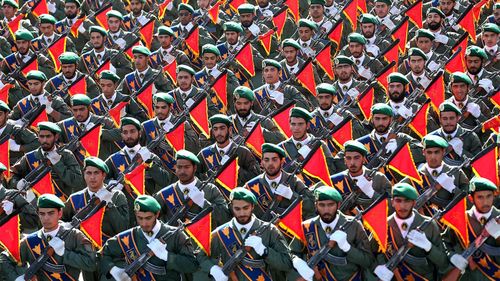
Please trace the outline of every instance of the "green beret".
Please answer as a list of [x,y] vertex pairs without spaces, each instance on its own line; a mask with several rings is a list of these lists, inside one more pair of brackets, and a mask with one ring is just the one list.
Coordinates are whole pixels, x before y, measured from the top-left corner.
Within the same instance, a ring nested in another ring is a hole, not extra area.
[[254,13],[256,9],[257,8],[253,5],[248,3],[244,3],[237,7],[238,11],[238,12],[240,15],[246,13]]
[[36,80],[44,82],[47,81],[47,77],[46,76],[43,72],[36,70],[32,70],[27,73],[26,78],[28,80]]
[[442,18],[446,18],[446,16],[439,8],[435,7],[430,7],[428,10],[426,15],[428,15],[432,13],[436,13],[437,14]]
[[283,49],[285,47],[292,47],[296,49],[296,50],[300,50],[301,48],[300,44],[295,40],[290,38],[286,38],[288,39],[283,40],[282,45]]
[[317,95],[318,94],[327,94],[336,95],[337,92],[335,86],[334,88],[333,84],[326,83],[322,83],[316,86]]
[[400,83],[404,85],[408,85],[409,84],[409,80],[406,77],[406,76],[398,72],[394,72],[394,73],[389,74],[387,78],[388,83]]
[[119,11],[115,10],[111,10],[106,13],[107,18],[109,18],[114,17],[120,19],[118,20],[123,20],[123,16]]
[[290,118],[292,117],[301,118],[305,120],[307,122],[309,122],[312,118],[311,114],[305,109],[300,107],[293,107],[290,111]]
[[392,197],[403,197],[410,200],[415,200],[418,198],[418,194],[415,188],[409,184],[405,183],[398,183],[393,186],[392,191]]
[[360,153],[364,156],[368,155],[368,151],[364,145],[360,142],[356,140],[349,140],[344,143],[344,152],[356,152]]
[[392,6],[392,2],[389,0],[375,0],[375,3],[379,2],[384,3],[390,6],[391,4]]
[[345,64],[352,65],[354,64],[354,61],[350,58],[346,56],[342,55],[339,55],[335,57],[334,61],[334,65],[337,66]]
[[377,114],[381,114],[389,116],[393,116],[393,112],[392,108],[388,105],[384,103],[377,103],[372,106],[371,111],[372,115]]
[[448,142],[443,138],[439,136],[435,135],[426,135],[423,139],[422,141],[424,149],[429,148],[442,148],[446,149],[448,146]]
[[233,95],[236,99],[243,98],[244,98],[250,101],[254,101],[255,100],[255,96],[252,90],[249,88],[245,86],[239,86],[234,90]]
[[376,25],[380,24],[380,22],[375,16],[371,14],[366,13],[361,15],[360,23],[371,23]]
[[132,53],[135,54],[141,54],[143,55],[148,56],[152,53],[151,52],[147,47],[138,45],[139,46],[134,46],[132,49]]
[[80,1],[76,0],[66,0],[65,3],[73,3],[77,5],[79,8],[81,5]]
[[108,70],[103,70],[100,75],[100,79],[110,80],[116,83],[116,82],[120,81],[120,77],[114,73]]
[[43,14],[39,16],[40,25],[41,24],[47,23],[50,24],[56,24],[57,21],[55,17],[49,14]]
[[494,5],[494,9],[500,9],[500,3],[495,3]]
[[348,37],[348,43],[353,43],[351,42],[359,43],[365,45],[367,43],[366,39],[362,34],[353,32],[354,33],[349,34]]
[[435,40],[435,35],[431,32],[429,30],[423,29],[418,29],[416,33],[415,38],[424,37],[429,38],[431,40]]
[[180,73],[178,72],[183,71],[187,72],[192,75],[195,75],[196,73],[194,69],[187,65],[182,64],[177,66],[176,73]]
[[71,97],[71,104],[72,106],[76,106],[81,105],[88,106],[91,104],[91,100],[87,95],[83,94],[76,94]]
[[174,99],[170,94],[163,92],[158,92],[153,95],[153,101],[156,105],[157,102],[164,102],[168,104],[172,104],[174,103]]
[[183,3],[180,3],[178,6],[178,11],[184,10],[190,12],[192,15],[195,11],[194,9],[191,5]]
[[2,2],[2,6],[7,5],[12,7],[18,9],[19,7],[16,1],[12,0],[5,0]]
[[176,157],[175,160],[182,159],[188,160],[195,164],[200,164],[200,162],[197,156],[193,153],[187,150],[178,150],[175,156]]
[[278,69],[279,70],[281,70],[282,66],[281,65],[278,61],[271,59],[264,59],[262,62],[262,68],[264,68],[268,66],[272,66]]
[[232,190],[229,197],[229,201],[238,200],[242,200],[252,204],[256,204],[257,202],[257,200],[254,194],[250,191],[249,190],[242,187],[237,187]]
[[466,48],[465,55],[468,56],[472,56],[479,57],[486,60],[488,59],[488,57],[484,49],[481,48],[477,46],[470,46]]
[[134,204],[134,211],[137,212],[149,212],[156,213],[160,211],[161,207],[157,200],[153,197],[148,195],[140,195],[135,199]]
[[413,56],[419,56],[426,60],[428,59],[425,53],[419,48],[418,48],[413,47],[408,50],[408,57]]
[[227,116],[223,114],[216,114],[209,118],[210,127],[218,123],[222,123],[227,125],[228,126],[232,125],[231,124],[231,121],[228,116]]
[[157,35],[163,35],[174,36],[175,33],[173,31],[170,27],[165,26],[161,26],[158,28]]
[[325,0],[310,0],[310,5],[315,5],[313,4],[325,6],[326,2]]
[[492,32],[498,34],[500,33],[500,28],[497,24],[493,23],[484,23],[482,27],[483,32]]
[[0,172],[3,172],[7,170],[7,168],[4,164],[0,162]]
[[89,30],[89,33],[96,32],[104,36],[107,36],[107,30],[100,26],[91,26]]
[[217,55],[215,56],[220,56],[220,52],[218,48],[215,45],[211,44],[204,44],[202,48],[202,55],[206,53],[211,53]]
[[243,29],[240,23],[238,23],[230,21],[231,22],[228,22],[224,23],[223,28],[224,31],[231,31],[239,33],[243,32]]
[[282,158],[286,157],[286,154],[283,148],[282,148],[278,145],[270,143],[264,143],[262,146],[262,153],[276,153]]
[[121,128],[122,128],[126,125],[132,125],[136,127],[140,132],[141,128],[141,125],[139,121],[135,118],[131,117],[123,117],[121,120]]
[[0,111],[6,112],[10,112],[11,110],[7,104],[8,103],[4,103],[6,102],[0,100]]
[[39,122],[37,126],[39,130],[46,130],[51,132],[55,134],[59,133],[60,135],[61,131],[61,128],[56,124],[52,122],[46,121],[42,121],[44,122]]
[[76,54],[72,52],[65,52],[60,55],[59,56],[59,60],[61,64],[77,64],[79,60],[79,56]]
[[101,159],[97,157],[89,156],[91,157],[86,157],[84,160],[84,169],[89,166],[95,167],[107,174],[109,173],[109,169],[106,163]]
[[497,191],[497,187],[496,186],[493,182],[488,179],[480,177],[473,177],[470,182],[469,187],[471,193],[475,192],[476,191],[493,191],[493,192]]
[[451,102],[445,101],[439,105],[439,112],[454,112],[459,115],[463,114],[462,113],[461,111],[455,104]]
[[472,81],[468,75],[462,72],[453,72],[450,78],[450,84],[453,83],[464,83],[470,85],[472,85]]
[[328,186],[321,186],[314,190],[314,193],[315,201],[334,200],[332,201],[338,202],[342,201],[342,198],[340,194],[335,188]]
[[15,32],[15,40],[21,40],[30,41],[34,39],[33,35],[28,30],[24,29],[19,29],[19,30]]
[[38,198],[37,203],[38,208],[55,208],[60,209],[65,207],[64,202],[54,194],[50,194],[46,193],[48,194],[43,194]]
[[298,23],[299,23],[299,27],[305,27],[309,28],[313,30],[317,30],[318,26],[316,23],[311,20],[307,19],[300,19]]

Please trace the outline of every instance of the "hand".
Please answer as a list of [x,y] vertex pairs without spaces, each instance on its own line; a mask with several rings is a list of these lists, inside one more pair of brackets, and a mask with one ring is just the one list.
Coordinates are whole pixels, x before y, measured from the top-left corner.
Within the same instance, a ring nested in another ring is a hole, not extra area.
[[147,243],[147,247],[151,249],[154,253],[156,257],[160,258],[161,260],[166,261],[168,260],[168,252],[166,249],[166,244],[165,244],[161,242],[157,239],[154,239],[153,241],[148,244]]
[[9,139],[9,150],[15,152],[19,152],[21,147],[21,145],[17,144],[17,142],[13,139]]
[[394,15],[398,15],[402,12],[401,11],[399,8],[394,5],[393,5],[390,10],[390,14]]
[[372,188],[373,184],[373,180],[369,180],[363,176],[362,176],[358,178],[357,182],[357,186],[370,198],[372,198],[374,194],[374,189]]
[[250,32],[251,32],[253,36],[257,36],[259,35],[261,30],[260,29],[257,25],[253,25],[253,24],[248,28]]
[[122,38],[117,38],[119,39],[115,40],[115,42],[121,49],[125,49],[124,48],[126,45],[125,39],[124,41]]
[[478,81],[478,86],[482,88],[487,92],[489,93],[490,92],[494,89],[492,81],[489,79],[484,79],[484,78]]
[[173,124],[170,122],[165,122],[163,126],[163,130],[164,128],[165,132],[169,132],[171,129],[172,127],[173,129]]
[[57,236],[53,238],[49,241],[50,248],[51,247],[53,248],[55,253],[60,256],[63,256],[65,251],[65,242],[58,237]]
[[451,257],[450,261],[456,268],[460,269],[461,272],[464,273],[467,267],[468,263],[467,259],[458,254],[455,254]]
[[110,180],[109,183],[109,185],[113,185],[117,184],[116,185],[113,189],[115,190],[119,190],[122,191],[124,186],[122,186],[124,185],[115,180]]
[[3,200],[5,201],[2,201],[2,208],[3,208],[5,213],[8,215],[9,215],[13,212],[13,208],[14,206],[13,202],[7,200]]
[[332,122],[335,126],[342,122],[344,118],[338,114],[334,112],[327,120],[328,121]]
[[110,273],[116,281],[131,281],[131,278],[126,274],[124,269],[116,266],[112,266],[114,267],[110,270]]
[[104,202],[108,203],[112,202],[112,198],[113,194],[105,188],[101,188],[96,194],[100,201],[106,201]]
[[19,276],[14,280],[16,281],[25,281],[25,275],[24,274],[20,276]]
[[390,139],[387,144],[385,148],[386,152],[390,154],[394,153],[394,152],[397,148],[397,143],[396,139]]
[[397,113],[405,119],[407,119],[413,115],[413,111],[405,106],[402,106],[398,108]]
[[205,200],[204,196],[205,197],[204,191],[200,190],[197,188],[193,188],[189,190],[188,197],[197,205],[201,208],[205,207],[204,206]]
[[449,40],[448,36],[441,34],[436,34],[435,37],[435,41],[443,44],[447,44]]
[[303,145],[298,151],[299,155],[301,155],[304,159],[308,156],[311,151],[311,148],[307,145]]
[[363,77],[367,79],[370,79],[373,75],[373,74],[370,70],[370,69],[365,68],[361,66],[360,66],[358,70],[358,74]]
[[385,265],[379,265],[375,268],[374,272],[377,277],[381,280],[384,281],[389,281],[393,279],[394,273],[388,269]]
[[437,182],[446,190],[451,193],[452,193],[455,188],[456,188],[454,182],[455,178],[453,175],[451,176],[446,175],[448,174],[442,173],[436,179]]
[[293,192],[290,187],[286,186],[282,184],[279,184],[275,192],[276,194],[286,198],[287,199],[291,199],[293,195]]
[[481,109],[479,105],[471,102],[467,104],[467,111],[471,113],[471,115],[477,118],[481,115]]
[[492,237],[496,239],[499,237],[500,237],[500,225],[495,219],[491,219],[486,225],[485,227],[487,231]]
[[428,69],[432,72],[438,69],[439,67],[439,65],[433,61],[430,61],[427,66]]
[[53,165],[57,164],[61,159],[63,157],[55,150],[51,150],[47,155],[47,157],[52,164]]
[[17,190],[21,190],[26,186],[28,182],[24,179],[21,179],[16,185]]
[[337,230],[330,236],[330,240],[333,241],[337,242],[337,244],[341,250],[347,253],[350,250],[351,246],[347,240],[347,235],[344,231],[338,230]]
[[352,98],[350,99],[355,99],[360,93],[356,88],[352,88],[348,90],[346,94],[350,96]]
[[23,120],[21,119],[16,120],[14,121],[14,125],[22,127],[24,124]]
[[407,236],[409,242],[418,247],[428,252],[431,250],[432,246],[431,242],[428,239],[424,233],[414,229],[415,230],[410,231]]
[[261,237],[252,235],[245,239],[245,246],[252,247],[258,255],[263,255],[266,248],[267,247],[263,245]]
[[152,158],[152,154],[147,147],[141,147],[138,152],[140,155],[143,161],[145,162],[151,159]]
[[211,267],[210,271],[210,275],[217,281],[226,281],[228,280],[228,276],[225,275],[220,266],[216,265],[215,265]]
[[449,145],[451,145],[454,151],[460,156],[462,155],[463,151],[463,144],[462,140],[456,137],[449,141]]
[[306,262],[300,258],[296,257],[294,257],[292,261],[293,265],[294,269],[295,268],[302,278],[308,281],[312,281],[314,276],[314,270],[308,266],[307,262]]

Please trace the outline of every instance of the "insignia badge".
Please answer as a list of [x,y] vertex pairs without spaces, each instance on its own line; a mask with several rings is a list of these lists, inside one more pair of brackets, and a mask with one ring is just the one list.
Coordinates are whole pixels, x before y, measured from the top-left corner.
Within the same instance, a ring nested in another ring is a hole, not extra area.
[[140,206],[137,202],[134,206],[134,211],[138,212],[139,210],[140,212]]

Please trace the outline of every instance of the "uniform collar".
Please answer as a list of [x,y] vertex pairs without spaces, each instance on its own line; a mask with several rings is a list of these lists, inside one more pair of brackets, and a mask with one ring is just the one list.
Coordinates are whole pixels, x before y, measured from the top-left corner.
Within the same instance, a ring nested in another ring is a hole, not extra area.
[[43,228],[42,231],[43,235],[47,238],[50,234],[51,238],[57,237],[56,236],[59,231],[60,227],[58,224],[58,226],[55,230],[48,232],[46,232]]
[[228,146],[227,144],[224,148],[220,148],[217,143],[215,143],[215,147],[217,151],[218,152],[223,151],[226,156],[228,152],[233,143],[232,140],[229,140]]
[[485,213],[481,213],[477,210],[475,206],[474,206],[470,209],[472,209],[473,213],[477,220],[478,221],[480,222],[482,217],[484,217],[487,222],[490,217],[492,213],[493,209],[492,207],[489,212]]
[[430,168],[426,162],[424,165],[425,168],[432,177],[432,171],[437,171],[438,176],[442,171],[444,167],[444,165],[442,162],[441,165],[439,167],[435,168]]
[[265,172],[264,174],[264,178],[269,185],[270,186],[272,187],[272,183],[274,182],[276,183],[276,187],[278,186],[280,182],[283,175],[283,174],[280,170],[280,172],[279,176],[274,179],[271,180]]
[[[405,219],[400,219],[395,213],[394,218],[394,219],[403,237],[404,238],[405,238],[409,230],[409,229],[413,222],[415,218],[415,214],[412,212],[411,216],[409,218]],[[404,231],[403,228],[403,223],[406,223],[406,228]]]
[[295,146],[299,143],[303,146],[307,145],[311,140],[311,137],[308,133],[307,136],[304,140],[300,141],[296,140],[292,137],[291,139]]
[[[255,216],[252,214],[250,222],[247,222],[249,223],[243,225],[237,222],[236,218],[233,218],[232,221],[233,224],[236,229],[241,235],[242,237],[246,237],[246,236],[249,232],[249,231],[252,227],[255,221]],[[243,234],[241,231],[242,228],[245,228],[245,232]]]
[[[330,236],[335,228],[339,220],[339,213],[338,211],[335,218],[333,221],[329,223],[325,223],[321,218],[319,220],[323,230],[324,230],[328,238],[330,238]],[[330,228],[330,233],[327,233],[327,228]]]
[[149,242],[153,241],[155,239],[161,228],[161,222],[158,220],[157,219],[155,225],[149,234],[151,234],[152,235],[148,235],[148,233],[144,232],[141,227],[141,232],[143,233],[145,237],[148,241]]

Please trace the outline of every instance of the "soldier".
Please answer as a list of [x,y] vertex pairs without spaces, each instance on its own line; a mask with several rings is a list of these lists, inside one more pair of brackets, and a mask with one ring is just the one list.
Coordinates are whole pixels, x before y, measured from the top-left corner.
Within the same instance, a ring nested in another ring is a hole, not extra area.
[[[13,45],[15,39],[12,38],[12,34],[7,27],[9,23],[12,25],[14,20],[16,20],[21,11],[18,10],[19,6],[17,2],[13,0],[6,0],[2,2],[2,9],[3,17],[0,22],[3,32],[4,30],[3,38],[9,40],[10,44]],[[37,34],[37,31],[30,22],[30,19],[21,19],[18,26],[25,30],[26,30],[33,34]]]
[[[178,181],[162,189],[155,194],[155,199],[161,204],[161,220],[171,225],[177,224],[177,221],[170,222],[172,218],[176,217],[182,221],[188,220],[193,218],[203,210],[211,206],[213,207],[212,216],[213,225],[218,226],[230,220],[230,216],[225,199],[216,186],[212,183],[202,182],[194,176],[200,161],[192,152],[185,150],[180,150],[175,154],[176,166],[175,171]],[[184,207],[186,208],[184,212],[180,212]]]
[[336,87],[337,96],[335,100],[335,103],[339,102],[345,95],[349,95],[350,91],[355,93],[355,89],[361,83],[354,78],[354,61],[350,58],[346,56],[342,55],[337,55],[334,60],[334,72],[337,79],[334,83],[331,79],[324,75],[323,81],[327,83],[331,83]]
[[[143,27],[151,21],[154,21],[154,28],[153,32],[156,32],[158,27],[161,25],[156,16],[151,13],[144,10],[144,6],[146,5],[146,0],[132,0],[129,5],[130,11],[127,15],[126,10],[114,9],[112,10],[118,10],[120,13],[125,14],[123,18],[123,28],[127,31],[134,33],[142,27]],[[117,0],[116,0],[116,2],[122,2]],[[154,49],[156,49],[156,45]]]
[[[113,237],[107,241],[102,250],[102,258],[100,262],[100,268],[102,273],[101,280],[131,281],[131,277],[135,278],[141,275],[152,280],[181,280],[183,273],[193,273],[198,267],[194,254],[194,249],[190,239],[181,231],[158,220],[160,213],[161,206],[153,197],[146,195],[142,195],[136,198],[134,204],[135,216],[139,225],[129,229]],[[151,251],[154,253],[145,265],[135,276],[128,276],[124,269],[128,265],[141,255]]]
[[[47,48],[51,46],[60,38],[62,37],[62,35],[55,33],[55,26],[57,21],[56,18],[51,15],[47,14],[43,14],[39,16],[39,29],[42,34],[38,37],[34,38],[31,43],[32,50],[36,52],[41,52],[39,51],[46,50],[42,53],[46,53]],[[68,37],[60,40],[66,40],[64,45],[66,51],[71,52],[76,52],[75,46],[72,40]]]
[[[281,80],[288,83],[292,83],[296,87],[299,92],[304,93],[308,92],[308,90],[292,79],[292,75],[297,75],[299,71],[303,66],[305,62],[299,55],[301,52],[301,47],[298,42],[289,38],[282,41],[282,55],[284,59],[280,61],[282,68],[281,75]],[[313,74],[316,84],[322,83],[320,77],[316,70],[316,66],[313,66]],[[290,79],[292,81],[286,81]]]
[[484,67],[487,70],[492,72],[500,70],[500,51],[498,45],[498,40],[500,32],[500,28],[497,24],[487,23],[482,26],[481,40],[483,45],[483,49],[487,55],[488,59]]
[[[415,47],[419,48],[425,54],[427,58],[425,68],[431,73],[436,71],[440,68],[441,59],[440,61],[441,56],[437,55],[433,50],[433,46],[435,38],[433,33],[425,29],[418,29],[415,34],[414,38],[412,39],[415,43]],[[408,66],[405,64],[401,64],[398,68],[398,72],[406,75],[409,71]]]
[[[300,50],[300,56],[302,59],[306,59],[310,57],[312,58],[321,51],[324,47],[324,45],[319,38],[317,40],[313,40],[313,37],[317,31],[318,27],[316,23],[311,20],[307,19],[300,19],[298,23],[298,38],[297,42],[300,48],[297,50]],[[283,40],[282,44],[286,43]]]
[[467,212],[468,238],[471,245],[479,236],[485,227],[488,231],[489,236],[484,243],[469,259],[465,259],[462,255],[465,249],[458,235],[452,228],[448,227],[443,234],[443,237],[450,261],[452,265],[460,270],[463,275],[459,280],[490,280],[497,270],[498,272],[499,257],[493,253],[498,249],[499,244],[496,240],[500,234],[498,231],[492,233],[488,225],[498,225],[498,221],[494,222],[500,214],[499,210],[493,204],[495,196],[498,196],[498,190],[494,183],[485,178],[475,178],[470,181],[470,192],[473,205]]
[[454,46],[455,43],[459,36],[458,34],[453,32],[447,31],[448,29],[444,27],[444,24],[446,16],[442,11],[435,7],[432,7],[427,10],[425,22],[427,25],[429,31],[433,33],[435,38],[433,50],[439,55],[443,54],[447,54],[450,50],[450,46]]
[[391,10],[392,0],[375,0],[374,3],[375,3],[374,8],[372,12],[380,23],[378,29],[380,33],[384,32],[389,33],[398,25],[399,21],[395,17],[391,16]]
[[494,85],[498,85],[500,79],[494,79],[495,74],[485,69],[485,65],[488,64],[488,56],[484,50],[476,46],[468,46],[465,53],[465,58],[466,74],[471,78],[473,87],[477,87],[485,91],[486,95],[493,91],[495,87]]
[[[222,26],[223,22],[228,21],[229,17],[225,12],[216,7],[208,0],[197,0],[196,3],[198,7],[195,11],[193,15],[195,21],[201,23],[210,35],[214,38],[219,38],[222,34]],[[218,12],[218,20],[215,24],[212,20],[210,13],[212,13],[216,9]],[[164,23],[165,25],[169,26],[172,24]],[[196,4],[192,6],[196,9]]]
[[56,122],[71,117],[71,112],[67,104],[57,95],[53,96],[43,89],[48,78],[43,72],[35,70],[31,71],[26,74],[27,84],[29,88],[30,95],[19,101],[11,113],[10,118],[16,120],[20,119],[23,115],[35,107],[37,108],[44,104],[45,108],[40,114],[47,116],[49,121]]
[[94,25],[89,21],[85,21],[79,26],[77,30],[78,32],[74,34],[70,30],[77,21],[80,14],[80,7],[81,5],[79,0],[64,0],[64,10],[65,18],[59,20],[56,24],[56,32],[60,34],[67,33],[69,38],[74,42],[77,53],[81,53],[83,47],[89,40],[89,33],[88,31],[91,25]]
[[[158,28],[157,34],[155,34],[160,44],[160,48],[150,54],[150,61],[151,67],[156,68],[160,65],[163,66],[169,65],[175,61],[177,65],[190,65],[189,58],[182,52],[178,49],[178,45],[173,47],[172,43],[174,42],[174,33],[170,27],[162,26]],[[174,78],[168,77],[172,80]]]
[[380,23],[378,19],[373,15],[365,13],[361,15],[360,22],[360,32],[362,36],[366,39],[365,50],[367,54],[373,57],[377,57],[381,51],[385,51],[389,47],[390,43],[382,36],[377,32],[376,32]]
[[429,280],[439,280],[437,274],[442,274],[447,267],[448,263],[442,239],[441,239],[439,227],[435,221],[431,222],[429,227],[423,230],[415,229],[430,218],[422,215],[413,208],[418,195],[416,190],[410,185],[405,183],[399,183],[393,186],[391,204],[395,212],[387,218],[388,222],[388,239],[389,243],[386,254],[374,249],[379,247],[377,242],[373,238],[370,242],[376,253],[376,267],[374,271],[375,275],[381,280],[388,281],[392,280],[394,273],[387,268],[383,263],[394,254],[398,254],[396,250],[408,242],[415,246],[410,248],[407,257],[399,265],[396,269],[404,280],[410,278]]
[[410,84],[409,88],[412,93],[416,88],[425,89],[430,85],[432,77],[430,75],[434,76],[434,72],[429,72],[425,66],[428,59],[425,53],[421,49],[417,48],[410,48],[408,51],[408,58],[403,61],[406,67],[409,71],[406,77],[409,80]]
[[361,34],[357,33],[352,33],[348,35],[348,45],[344,51],[346,55],[350,54],[350,57],[356,67],[357,75],[357,80],[369,80],[383,68],[382,63],[373,57],[369,56],[366,52],[365,46],[367,41]]
[[309,10],[307,19],[312,21],[313,22],[317,25],[318,32],[325,33],[323,34],[328,34],[329,32],[333,27],[333,20],[325,15],[325,0],[311,0],[309,6]]
[[[0,88],[2,91],[6,91],[6,98],[5,102],[7,103],[10,108],[14,108],[19,101],[27,95],[29,94],[26,87],[21,87],[19,82],[8,75],[0,71]],[[0,69],[2,69],[5,61],[0,54]],[[7,91],[7,86],[9,88]],[[1,41],[0,44],[1,46]]]
[[56,144],[61,132],[60,127],[51,122],[40,122],[38,125],[38,137],[41,147],[26,154],[17,162],[11,167],[12,177],[10,184],[12,188],[22,189],[28,183],[25,177],[33,170],[40,165],[46,165],[51,167],[50,173],[52,180],[52,186],[56,195],[63,200],[66,200],[73,192],[81,189],[84,185],[83,179],[79,164],[72,152],[66,149],[62,150]]
[[[336,189],[326,186],[321,186],[314,190],[315,202],[315,206],[318,216],[302,222],[302,227],[307,239],[307,245],[295,238],[290,245],[293,256],[293,264],[295,271],[290,272],[288,276],[290,280],[313,280],[313,276],[323,280],[361,280],[361,276],[365,276],[363,280],[368,280],[370,273],[364,270],[371,266],[374,258],[370,250],[368,236],[360,222],[356,221],[347,229],[341,231],[340,227],[353,218],[345,215],[339,211],[339,206],[342,199],[341,195]],[[323,244],[329,243],[329,241],[335,241],[335,246],[329,250],[328,258],[319,263],[317,267],[311,268],[308,266],[306,260],[316,254]],[[301,276],[303,279],[296,279]]]
[[282,214],[293,201],[300,197],[303,201],[302,210],[302,219],[306,219],[310,218],[314,215],[313,198],[312,194],[300,179],[296,175],[288,173],[283,170],[283,166],[286,153],[280,146],[272,144],[264,143],[262,146],[262,157],[261,166],[263,167],[264,173],[252,179],[243,186],[253,193],[257,199],[257,203],[254,209],[254,213],[257,218],[268,222],[272,217],[271,212]]
[[118,0],[110,0],[109,2],[103,3],[105,2],[102,3],[98,1],[83,1],[81,9],[83,14],[89,15],[92,12],[96,12],[98,11],[106,5],[111,4],[112,9],[117,11],[121,13],[126,13],[126,8],[123,2]]
[[[229,261],[232,257],[235,251],[242,247],[249,247],[251,249],[243,262],[234,268],[235,280],[242,280],[246,279],[255,280],[260,276],[272,280],[285,280],[283,271],[289,271],[292,267],[289,251],[284,238],[278,229],[273,225],[268,225],[253,214],[257,199],[250,191],[244,188],[239,187],[232,190],[230,196],[230,207],[234,217],[232,220],[214,230],[211,235],[210,252],[210,256],[208,256],[202,251],[198,256],[199,263],[203,274],[210,275],[217,281],[228,280],[228,276],[222,271],[221,265]],[[264,227],[268,228],[258,236],[252,234]]]
[[[37,204],[38,214],[43,228],[30,234],[20,242],[20,254],[23,267],[27,268],[27,264],[33,264],[41,255],[47,255],[46,248],[49,247],[53,249],[54,253],[42,268],[38,271],[34,277],[41,281],[54,280],[58,280],[53,276],[58,276],[60,280],[77,280],[82,270],[96,270],[96,255],[90,242],[83,233],[76,229],[67,227],[59,222],[63,214],[64,203],[61,199],[51,194],[44,194],[38,198]],[[20,281],[25,280],[23,275],[18,277],[12,276],[7,276],[7,280],[13,280]],[[13,267],[9,272],[10,275],[17,273]],[[64,240],[60,239],[64,234]]]
[[[104,180],[109,172],[109,168],[104,161],[96,157],[87,157],[84,161],[83,173],[87,187],[82,190],[72,194],[65,203],[62,219],[64,221],[71,221],[77,212],[90,203],[93,197],[97,197],[101,202],[105,202],[104,211],[102,216],[101,225],[95,225],[92,227],[98,227],[102,236],[103,245],[108,239],[125,230],[129,220],[129,214],[127,200],[125,196],[120,190],[116,189],[108,191]],[[95,271],[83,270],[83,276],[84,280],[99,280],[99,269]],[[101,246],[96,241],[92,241],[99,247]]]
[[93,78],[77,70],[78,61],[80,59],[78,55],[72,52],[63,52],[59,57],[61,68],[61,72],[57,75],[49,79],[45,86],[45,90],[50,93],[56,92],[66,103],[68,105],[70,105],[70,97],[76,93],[84,93],[91,98],[97,97],[100,93],[100,91],[96,83]]

